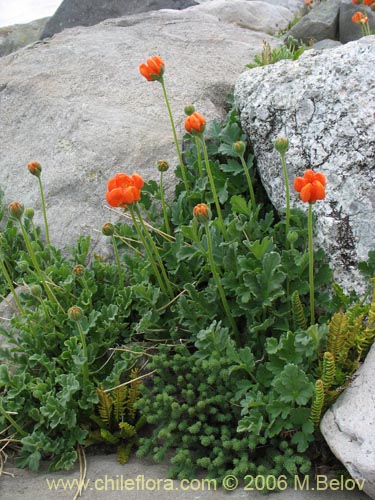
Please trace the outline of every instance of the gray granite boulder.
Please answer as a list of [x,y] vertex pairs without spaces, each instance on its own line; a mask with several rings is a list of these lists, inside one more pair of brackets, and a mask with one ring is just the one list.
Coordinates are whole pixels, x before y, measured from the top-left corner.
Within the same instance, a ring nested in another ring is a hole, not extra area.
[[340,6],[339,21],[339,40],[343,43],[345,43],[356,40],[362,37],[361,26],[352,22],[352,17],[354,13],[358,11],[365,12],[369,19],[370,28],[375,30],[375,12],[368,7],[361,5],[354,5],[351,0],[341,0]]
[[340,41],[328,39],[325,39],[318,42],[314,43],[313,47],[315,50],[319,50],[335,48],[340,46],[342,45]]
[[[105,251],[105,238],[100,235],[101,224],[114,217],[105,207],[106,182],[117,172],[139,172],[146,179],[158,179],[157,160],[166,158],[172,166],[177,164],[172,134],[160,84],[146,81],[139,73],[138,66],[152,55],[160,54],[166,62],[165,80],[180,139],[184,132],[184,105],[191,103],[209,120],[224,117],[227,95],[233,90],[237,77],[253,56],[261,51],[264,38],[273,46],[280,44],[279,40],[268,35],[221,22],[214,16],[192,11],[168,11],[151,12],[107,21],[92,27],[67,29],[44,43],[20,50],[0,60],[0,140],[2,151],[0,158],[0,184],[5,190],[7,202],[17,200],[36,208],[36,222],[43,226],[39,200],[37,179],[28,173],[26,166],[29,161],[39,161],[43,166],[42,178],[44,183],[52,243],[61,248],[73,243],[79,234],[90,234],[93,238],[95,251]],[[173,191],[175,180],[172,167],[166,175],[166,185]]]
[[240,111],[242,125],[254,147],[259,173],[268,195],[277,209],[285,208],[285,191],[279,156],[274,150],[273,143],[279,137],[288,137],[290,144],[287,160],[293,205],[306,210],[293,189],[294,178],[303,174],[305,168],[323,172],[327,178],[326,199],[315,204],[314,211],[317,217],[315,228],[315,243],[326,250],[334,271],[335,278],[346,290],[354,288],[358,293],[363,291],[364,283],[357,270],[358,261],[367,260],[368,252],[374,249],[375,233],[375,126],[374,113],[375,91],[375,36],[368,36],[357,41],[326,51],[307,50],[297,61],[282,61],[270,66],[251,69],[240,76],[235,89],[235,99]]
[[327,0],[317,5],[301,18],[299,22],[293,26],[289,32],[290,35],[308,45],[312,40],[317,42],[326,39],[338,40],[338,25],[340,5],[340,0]]
[[232,23],[247,29],[273,34],[277,31],[285,29],[293,19],[293,15],[291,11],[285,7],[272,5],[262,1],[236,0],[212,0],[190,8],[196,12],[200,12],[213,15],[223,22]]
[[363,364],[356,373],[351,385],[343,392],[332,406],[325,414],[321,422],[321,431],[332,451],[345,466],[352,477],[364,485],[363,489],[371,498],[375,499],[375,379],[375,344]]
[[[303,11],[303,2],[300,1],[302,0],[262,0],[263,2],[276,7],[281,7],[286,8],[291,12],[294,14],[298,15],[298,13]],[[208,3],[209,3],[213,0],[196,0],[198,4],[199,3],[201,4]],[[246,0],[250,2],[255,0]]]
[[42,32],[49,18],[45,18],[39,19],[26,24],[18,24],[0,28],[0,56],[8,55],[16,50],[39,40]]
[[92,26],[106,19],[113,18],[150,11],[162,9],[182,9],[196,4],[195,0],[107,0],[103,2],[102,0],[63,0],[61,4],[55,13],[46,25],[41,37],[42,38],[50,37],[56,33],[60,32],[67,28],[78,26]]

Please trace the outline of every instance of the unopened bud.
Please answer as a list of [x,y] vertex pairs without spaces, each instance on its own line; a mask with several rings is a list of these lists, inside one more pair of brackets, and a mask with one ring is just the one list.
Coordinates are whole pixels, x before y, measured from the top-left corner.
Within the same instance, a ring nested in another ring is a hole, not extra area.
[[102,228],[102,233],[106,236],[112,236],[114,233],[114,229],[115,231],[114,225],[110,223],[105,223]]
[[17,219],[21,219],[22,216],[24,212],[24,207],[21,203],[17,202],[11,202],[8,206],[8,211],[10,215],[11,216]]
[[26,260],[22,260],[17,263],[17,265],[18,269],[22,272],[27,272],[29,269],[29,264]]
[[37,177],[40,177],[42,169],[40,163],[33,161],[35,162],[32,162],[28,163],[27,167],[31,174]]
[[83,312],[81,308],[77,306],[72,306],[72,307],[68,309],[68,315],[69,319],[77,322],[81,320],[83,316]]
[[34,213],[35,213],[33,208],[29,207],[27,208],[26,208],[24,212],[26,218],[27,217],[29,219],[33,219],[34,215]]
[[288,139],[284,138],[279,138],[275,141],[274,146],[275,150],[279,152],[280,154],[284,154],[288,149],[289,147],[289,143]]
[[160,172],[164,172],[168,170],[169,169],[169,165],[167,161],[165,160],[159,160],[157,163],[157,167],[159,171]]
[[195,111],[195,109],[193,105],[187,105],[186,107],[185,105],[184,111],[187,116],[188,116],[192,115]]
[[289,242],[289,243],[293,244],[297,241],[298,237],[298,233],[295,231],[289,231],[289,233],[287,235],[287,239]]
[[42,293],[42,290],[40,286],[38,285],[32,285],[30,288],[31,294],[35,297],[41,297]]
[[244,154],[246,147],[245,143],[242,141],[238,141],[234,143],[233,142],[232,148],[234,152],[241,156]]
[[198,222],[202,223],[206,223],[209,221],[210,217],[210,212],[209,208],[206,204],[202,203],[196,205],[193,210],[193,213]]
[[76,264],[73,269],[73,273],[77,275],[77,276],[81,276],[84,272],[84,266],[80,264]]

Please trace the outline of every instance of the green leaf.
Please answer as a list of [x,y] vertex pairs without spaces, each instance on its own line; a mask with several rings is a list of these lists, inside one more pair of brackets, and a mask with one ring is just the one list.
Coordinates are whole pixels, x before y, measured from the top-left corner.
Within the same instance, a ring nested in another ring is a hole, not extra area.
[[312,397],[314,388],[314,384],[309,380],[304,371],[303,371],[294,364],[287,364],[281,373],[273,380],[273,385],[280,397],[280,400],[289,403],[294,403],[300,405],[305,405]]
[[119,440],[119,438],[114,435],[106,429],[102,428],[100,428],[100,433],[103,439],[107,442],[111,444],[117,444]]
[[242,214],[248,216],[250,215],[251,211],[250,205],[251,205],[244,197],[239,195],[236,195],[231,197],[230,201],[232,208],[233,212],[236,213]]

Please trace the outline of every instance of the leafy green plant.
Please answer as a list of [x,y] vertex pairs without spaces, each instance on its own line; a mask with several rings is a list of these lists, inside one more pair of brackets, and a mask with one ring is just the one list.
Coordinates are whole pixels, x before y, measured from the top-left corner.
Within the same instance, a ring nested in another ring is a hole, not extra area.
[[128,461],[132,448],[137,444],[138,438],[138,433],[145,423],[145,417],[138,415],[135,405],[139,398],[140,390],[140,380],[138,380],[139,369],[133,369],[130,374],[130,380],[128,385],[118,383],[115,388],[107,392],[100,388],[97,389],[99,399],[98,406],[98,413],[91,414],[89,418],[98,425],[99,430],[90,430],[84,444],[86,446],[103,443],[117,446],[117,453],[119,461],[122,465]]
[[261,54],[253,56],[254,62],[246,65],[249,69],[261,66],[265,66],[270,64],[274,64],[278,61],[288,59],[293,60],[297,60],[302,53],[308,48],[306,44],[299,44],[299,42],[291,36],[288,36],[283,44],[276,48],[272,49],[269,43],[265,39],[263,42],[263,48]]

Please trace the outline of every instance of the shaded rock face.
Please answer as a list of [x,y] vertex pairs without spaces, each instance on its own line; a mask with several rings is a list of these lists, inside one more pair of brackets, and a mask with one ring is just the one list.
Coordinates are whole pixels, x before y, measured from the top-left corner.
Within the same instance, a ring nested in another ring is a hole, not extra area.
[[236,84],[235,99],[240,111],[242,124],[254,147],[258,168],[262,181],[271,200],[277,209],[285,208],[285,190],[279,156],[274,150],[273,143],[279,137],[287,137],[291,145],[286,157],[293,205],[307,210],[307,206],[301,203],[293,189],[294,178],[310,168],[324,173],[327,177],[326,200],[315,203],[314,210],[317,217],[315,228],[315,244],[324,248],[330,260],[336,280],[347,290],[352,289],[362,292],[364,284],[357,270],[358,261],[367,260],[368,252],[374,248],[375,234],[375,118],[374,114],[375,90],[375,36],[370,36],[328,51],[319,52],[312,50],[306,51],[296,62],[283,61],[271,66],[253,69],[242,74]]
[[312,9],[309,13],[302,17],[302,18],[297,24],[293,26],[289,32],[290,35],[308,45],[312,39],[317,42],[326,39],[338,40],[338,25],[340,5],[340,0],[326,0]]
[[9,54],[20,48],[30,44],[39,40],[42,32],[49,18],[45,18],[39,19],[27,24],[18,24],[0,28],[0,56],[4,56]]
[[91,0],[63,0],[56,12],[51,18],[43,31],[41,38],[49,37],[66,29],[77,26],[92,26],[106,19],[113,18],[155,10],[164,9],[182,9],[196,4],[195,0]]
[[368,17],[369,21],[368,20],[371,30],[375,29],[375,11],[372,11],[369,7],[365,8],[360,5],[354,5],[351,0],[341,0],[340,8],[339,21],[339,39],[342,43],[346,43],[352,41],[357,40],[363,36],[360,25],[352,22],[352,17],[354,13],[358,11],[365,12]]
[[[261,49],[264,38],[276,47],[280,41],[263,33],[254,32],[221,22],[214,16],[184,11],[156,11],[104,22],[92,27],[67,30],[48,41],[17,52],[0,60],[0,141],[2,148],[0,159],[0,186],[4,188],[7,202],[17,200],[36,209],[35,221],[43,227],[37,180],[28,173],[26,166],[29,161],[39,161],[43,166],[42,179],[44,183],[52,243],[62,249],[73,243],[81,233],[93,236],[94,252],[104,252],[108,244],[98,231],[106,221],[118,219],[105,208],[106,181],[117,172],[138,172],[146,179],[159,179],[156,161],[164,158],[173,166],[178,164],[168,117],[159,82],[147,82],[139,73],[138,66],[148,57],[159,53],[166,62],[165,79],[179,137],[184,133],[184,106],[191,103],[209,120],[224,117],[227,95],[232,92],[238,75]],[[175,180],[172,167],[165,176],[167,189],[174,190]]]
[[375,389],[375,344],[366,358],[365,362],[356,373],[354,379],[351,384],[342,394],[325,414],[321,422],[320,429],[332,451],[345,466],[353,478],[364,483],[363,489],[371,498],[375,500]]

